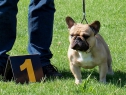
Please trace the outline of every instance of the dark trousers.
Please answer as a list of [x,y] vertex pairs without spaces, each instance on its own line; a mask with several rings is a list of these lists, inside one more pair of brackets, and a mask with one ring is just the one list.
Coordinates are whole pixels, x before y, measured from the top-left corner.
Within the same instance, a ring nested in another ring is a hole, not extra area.
[[[28,16],[28,31],[29,37],[28,46],[28,50],[29,54],[39,54],[42,65],[43,66],[50,64],[50,58],[52,58],[52,54],[49,48],[50,48],[51,42],[52,42],[53,28],[53,24],[55,8],[54,5],[54,0],[30,0]],[[16,16],[18,11],[17,4],[19,0],[0,0],[0,66],[1,66],[5,67],[6,65],[7,59],[9,55],[7,55],[7,52],[11,50],[14,44],[16,37],[16,29],[17,21]],[[23,45],[22,43],[18,43],[19,45]]]

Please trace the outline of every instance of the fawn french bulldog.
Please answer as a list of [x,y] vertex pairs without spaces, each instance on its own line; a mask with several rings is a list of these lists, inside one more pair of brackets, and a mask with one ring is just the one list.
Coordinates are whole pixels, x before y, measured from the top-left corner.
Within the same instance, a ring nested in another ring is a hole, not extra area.
[[80,68],[82,67],[86,69],[91,69],[95,67],[95,66],[99,66],[99,72],[100,82],[102,82],[106,83],[106,75],[107,73],[112,75],[114,74],[112,68],[111,64],[112,60],[109,48],[108,47],[108,46],[101,35],[99,34],[98,33],[100,29],[100,22],[98,21],[94,21],[94,22],[90,24],[86,24],[76,23],[75,22],[71,17],[66,17],[66,22],[68,26],[69,32],[69,41],[70,43],[68,51],[68,57],[70,64],[70,69],[73,74],[75,78],[75,83],[78,84],[82,82],[81,76],[81,72]]

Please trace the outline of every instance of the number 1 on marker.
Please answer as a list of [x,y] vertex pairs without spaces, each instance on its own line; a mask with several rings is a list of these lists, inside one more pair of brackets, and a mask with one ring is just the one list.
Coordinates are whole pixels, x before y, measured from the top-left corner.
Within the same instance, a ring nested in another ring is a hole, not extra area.
[[26,59],[24,63],[21,65],[20,66],[21,71],[24,71],[22,70],[27,69],[29,80],[31,82],[36,82],[35,76],[32,64],[31,59]]

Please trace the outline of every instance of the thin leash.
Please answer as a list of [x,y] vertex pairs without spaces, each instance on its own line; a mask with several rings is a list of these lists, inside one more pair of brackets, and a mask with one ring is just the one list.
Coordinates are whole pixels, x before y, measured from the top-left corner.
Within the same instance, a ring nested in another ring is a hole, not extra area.
[[86,17],[85,6],[85,0],[83,0],[83,18],[81,22],[81,23],[85,20],[88,25],[87,19],[86,21]]
[[[88,20],[87,22],[86,18],[85,5],[85,0],[83,0],[83,18],[81,22],[82,23],[85,19],[86,24],[88,24]],[[91,27],[90,27],[94,33],[95,33],[95,30]]]

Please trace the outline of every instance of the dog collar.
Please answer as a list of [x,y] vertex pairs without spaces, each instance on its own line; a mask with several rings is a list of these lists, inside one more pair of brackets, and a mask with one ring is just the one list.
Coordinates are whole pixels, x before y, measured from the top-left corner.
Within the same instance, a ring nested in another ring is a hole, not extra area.
[[86,53],[90,53],[90,47],[86,52]]

